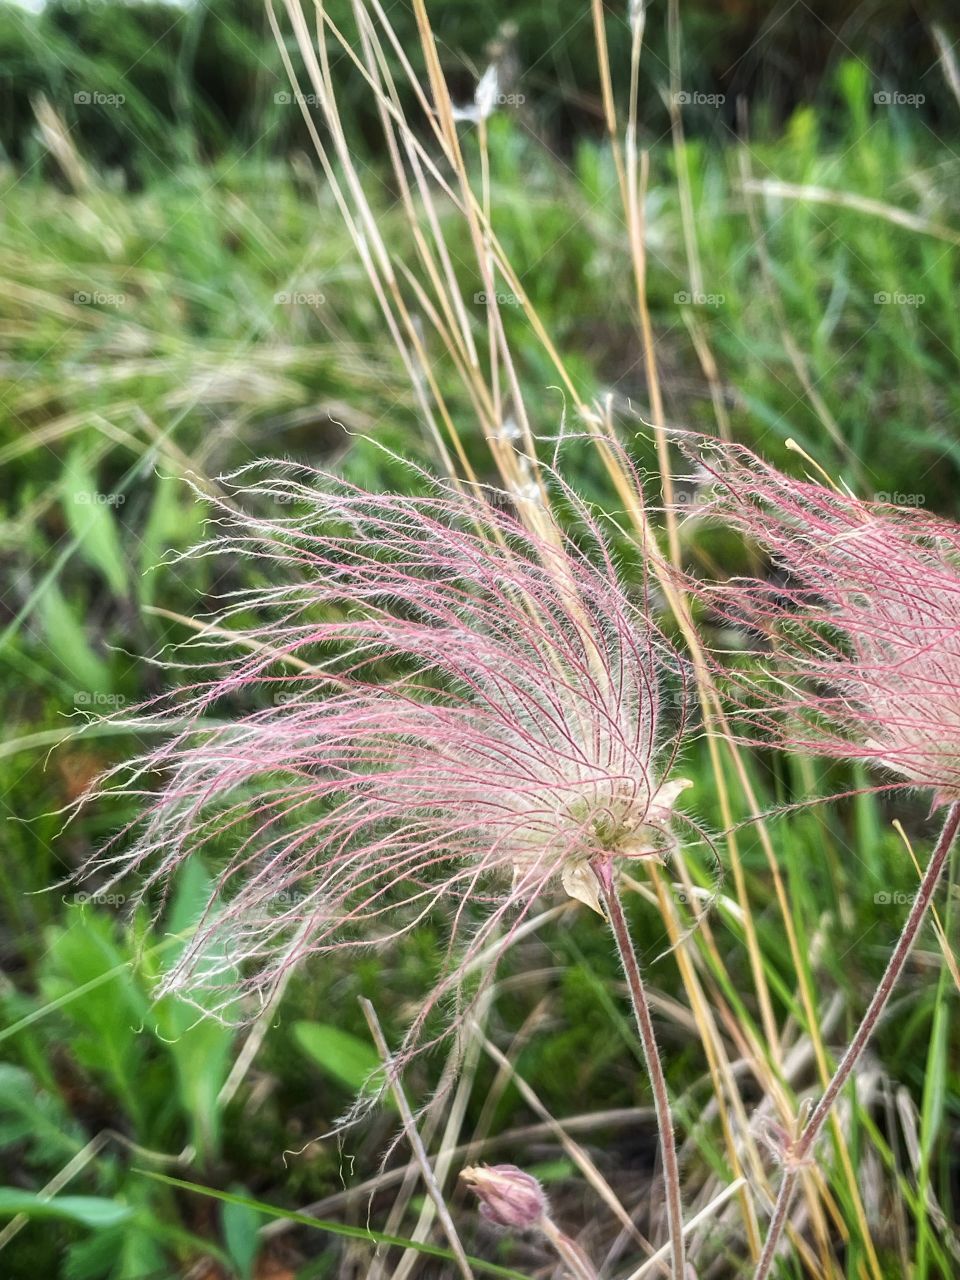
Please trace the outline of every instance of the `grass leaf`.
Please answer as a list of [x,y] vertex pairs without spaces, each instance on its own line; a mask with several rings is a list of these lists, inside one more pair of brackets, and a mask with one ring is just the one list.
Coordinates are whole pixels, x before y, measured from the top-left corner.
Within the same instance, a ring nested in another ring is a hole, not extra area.
[[16,1188],[0,1187],[0,1216],[13,1216],[21,1214],[31,1218],[63,1218],[94,1229],[112,1227],[129,1219],[133,1212],[128,1206],[104,1197],[76,1195],[45,1198],[35,1193]]
[[[454,1254],[446,1248],[372,1230],[314,1218],[302,1213],[282,1209],[252,1198],[222,1191],[147,1170],[135,1170],[142,1175],[165,1184],[219,1200],[224,1203],[253,1209],[271,1218],[285,1220],[332,1234],[371,1243],[409,1249],[431,1257],[453,1260]],[[470,1265],[479,1273],[502,1277],[506,1280],[527,1280],[521,1272],[469,1256]]]

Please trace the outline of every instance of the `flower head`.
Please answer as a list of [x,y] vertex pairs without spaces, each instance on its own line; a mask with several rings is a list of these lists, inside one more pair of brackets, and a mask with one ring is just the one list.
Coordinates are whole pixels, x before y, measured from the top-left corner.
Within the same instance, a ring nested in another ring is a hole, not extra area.
[[547,1199],[539,1181],[532,1175],[511,1164],[465,1167],[459,1175],[478,1197],[480,1212],[487,1220],[499,1226],[519,1230],[527,1230],[541,1223],[547,1210]]
[[744,448],[710,442],[700,459],[715,483],[712,501],[698,506],[745,533],[771,556],[777,581],[738,577],[718,586],[698,584],[697,590],[726,617],[758,630],[765,639],[759,656],[762,679],[739,676],[746,716],[782,745],[827,756],[851,758],[888,770],[906,785],[932,789],[938,803],[960,797],[960,526],[917,510],[864,501],[809,480],[792,480]]
[[[594,556],[550,525],[538,537],[486,500],[447,491],[426,498],[374,495],[289,466],[264,480],[240,472],[231,500],[217,501],[216,533],[193,554],[246,559],[268,585],[231,593],[225,609],[188,644],[214,662],[213,677],[193,679],[143,718],[170,722],[171,739],[113,775],[107,783],[147,799],[135,831],[119,832],[98,860],[114,881],[134,870],[144,872],[143,887],[167,882],[187,858],[203,854],[221,868],[213,896],[165,986],[226,1009],[240,995],[266,996],[301,957],[397,938],[443,907],[452,937],[445,970],[409,1032],[412,1044],[439,996],[459,993],[469,969],[508,941],[536,895],[553,883],[597,907],[597,862],[662,856],[671,849],[670,815],[682,782],[668,777],[678,734],[661,742],[661,682],[681,670],[669,646],[621,586],[601,532],[582,506],[579,524]],[[249,504],[282,513],[268,517],[240,513]]]

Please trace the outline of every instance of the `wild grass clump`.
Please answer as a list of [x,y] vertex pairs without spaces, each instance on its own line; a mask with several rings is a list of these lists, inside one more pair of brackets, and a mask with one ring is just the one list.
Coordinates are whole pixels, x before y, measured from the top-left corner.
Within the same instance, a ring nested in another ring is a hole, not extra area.
[[[772,137],[761,104],[695,105],[678,10],[584,11],[595,71],[594,127],[550,154],[505,29],[483,63],[451,75],[450,43],[419,1],[399,19],[378,3],[308,9],[291,0],[266,12],[297,134],[316,154],[184,164],[133,191],[92,163],[55,94],[31,106],[54,187],[27,174],[10,181],[0,306],[10,503],[3,547],[16,566],[3,645],[15,674],[13,732],[0,750],[15,816],[90,799],[54,845],[54,819],[12,824],[0,893],[31,921],[13,937],[0,1125],[15,1154],[0,1248],[45,1275],[60,1241],[72,1276],[148,1275],[212,1260],[226,1275],[279,1265],[389,1277],[511,1274],[730,1276],[952,1275],[952,915],[933,901],[956,828],[955,528],[951,508],[949,413],[956,404],[954,162],[923,116],[884,103],[863,64],[844,62],[824,80],[831,113],[801,105]],[[942,86],[960,83],[941,32]],[[939,839],[926,826],[930,802],[947,810]],[[933,848],[923,871],[906,832]],[[23,892],[56,881],[66,900]],[[62,712],[92,719],[79,737]],[[32,1216],[60,1221],[42,1240]]]

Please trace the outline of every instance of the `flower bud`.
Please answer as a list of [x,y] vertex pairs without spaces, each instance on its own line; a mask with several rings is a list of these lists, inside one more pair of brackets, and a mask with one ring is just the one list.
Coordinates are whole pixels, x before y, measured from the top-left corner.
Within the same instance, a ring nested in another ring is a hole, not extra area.
[[547,1201],[542,1188],[536,1178],[511,1164],[463,1168],[460,1176],[478,1196],[480,1212],[489,1221],[499,1226],[517,1229],[528,1229],[538,1224],[546,1213]]

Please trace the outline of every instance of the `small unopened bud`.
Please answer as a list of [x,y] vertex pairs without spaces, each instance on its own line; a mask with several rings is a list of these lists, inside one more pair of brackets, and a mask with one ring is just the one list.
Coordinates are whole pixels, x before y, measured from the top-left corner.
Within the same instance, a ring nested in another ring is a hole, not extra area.
[[547,1200],[542,1188],[536,1178],[510,1163],[490,1166],[476,1166],[463,1169],[460,1176],[479,1197],[481,1214],[491,1222],[499,1226],[517,1229],[528,1229],[540,1223],[547,1209]]

